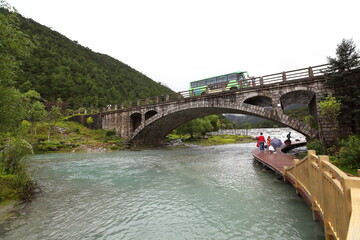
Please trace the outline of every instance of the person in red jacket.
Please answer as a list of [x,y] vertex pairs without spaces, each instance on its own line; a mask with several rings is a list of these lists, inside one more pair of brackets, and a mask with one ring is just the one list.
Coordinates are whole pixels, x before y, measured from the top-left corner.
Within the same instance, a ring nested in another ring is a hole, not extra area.
[[257,145],[259,148],[260,146],[260,151],[264,151],[265,140],[265,136],[264,138],[262,131],[260,134],[261,135],[257,137],[258,142]]

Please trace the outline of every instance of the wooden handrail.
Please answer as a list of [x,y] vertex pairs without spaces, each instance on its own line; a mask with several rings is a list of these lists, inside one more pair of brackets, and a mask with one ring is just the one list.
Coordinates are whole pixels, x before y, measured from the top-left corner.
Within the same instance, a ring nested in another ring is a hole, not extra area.
[[298,192],[306,192],[306,195],[310,197],[311,207],[313,211],[320,215],[324,224],[326,239],[332,239],[351,240],[360,239],[360,178],[348,176],[330,162],[328,156],[317,156],[315,151],[309,150],[307,156],[300,161],[296,159],[293,166],[284,170],[285,177],[293,180],[293,184]]

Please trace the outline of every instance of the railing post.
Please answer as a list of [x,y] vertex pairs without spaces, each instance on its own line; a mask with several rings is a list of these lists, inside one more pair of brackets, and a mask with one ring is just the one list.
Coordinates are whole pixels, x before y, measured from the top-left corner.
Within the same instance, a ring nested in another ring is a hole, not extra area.
[[165,102],[168,102],[170,98],[169,95],[166,95],[165,98]]
[[226,91],[226,84],[222,84],[222,91]]
[[137,106],[140,106],[140,100],[137,100]]
[[155,103],[158,104],[159,102],[159,97],[157,95],[155,98]]
[[[319,156],[319,160],[320,176],[320,184],[319,182],[320,186],[321,197],[320,202],[321,208],[324,209],[324,201],[323,184],[323,175],[324,169],[323,162],[325,161],[329,162],[329,157],[324,155],[320,155],[322,156]],[[326,214],[324,213],[323,213],[324,215]]]
[[149,101],[150,102],[149,98],[146,98],[146,105],[149,105]]
[[[321,199],[320,199],[323,211],[324,221],[324,228],[325,238],[330,240],[331,232],[329,224],[329,221],[326,213],[327,213],[328,208],[327,210],[324,205],[323,186],[323,182],[322,180],[324,172],[323,161],[328,161],[328,156],[319,156],[319,165],[321,177],[320,183]],[[312,202],[314,202],[314,197],[312,197]],[[322,157],[327,157],[327,159],[325,158]]]
[[309,77],[311,78],[315,77],[314,76],[312,67],[309,67],[308,70]]
[[312,187],[313,181],[311,173],[312,162],[311,157],[312,154],[316,154],[317,153],[313,150],[308,150],[307,158],[308,166],[308,172],[309,186],[309,193],[312,200],[311,201],[311,208],[312,212],[313,220],[317,220],[316,219],[314,211],[315,210],[314,208],[313,191]]
[[286,72],[283,72],[282,75],[282,81],[286,81]]
[[296,193],[299,194],[298,191],[299,186],[298,177],[298,173],[297,164],[299,163],[299,159],[294,159],[294,171],[295,183]]
[[182,96],[181,92],[178,92],[178,100],[181,100],[182,98]]
[[206,88],[205,93],[208,94],[209,92],[209,87],[207,85]]
[[260,77],[260,86],[263,86],[264,84],[264,82],[263,77]]
[[286,182],[286,177],[288,169],[288,166],[284,166],[283,169],[283,175],[284,173],[283,177],[283,181]]
[[262,77],[260,77],[260,86],[264,86],[264,78]]

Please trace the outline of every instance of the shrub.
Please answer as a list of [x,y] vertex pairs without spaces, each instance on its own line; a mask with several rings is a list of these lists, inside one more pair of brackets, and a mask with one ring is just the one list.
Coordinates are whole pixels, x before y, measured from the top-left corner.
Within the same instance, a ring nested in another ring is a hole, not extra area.
[[320,140],[316,139],[309,141],[306,145],[308,150],[315,150],[317,155],[322,154],[323,154],[323,150],[322,146],[320,142]]
[[5,200],[12,199],[26,199],[30,200],[34,190],[36,187],[36,183],[32,181],[29,175],[26,170],[26,166],[25,159],[27,155],[31,154],[33,150],[30,144],[24,140],[15,138],[10,138],[6,140],[6,141],[0,152],[0,202]]
[[360,137],[355,135],[351,135],[345,139],[340,140],[340,150],[338,154],[337,153],[340,164],[344,165],[349,166],[356,169],[360,169]]
[[7,139],[6,144],[2,149],[0,153],[0,161],[2,169],[3,170],[5,174],[16,174],[21,172],[24,171],[25,167],[24,161],[23,161],[26,156],[33,153],[33,151],[32,147],[29,143],[24,140],[15,138],[11,138]]
[[110,138],[116,136],[116,132],[115,129],[109,129],[111,130],[107,130],[106,129],[105,136]]

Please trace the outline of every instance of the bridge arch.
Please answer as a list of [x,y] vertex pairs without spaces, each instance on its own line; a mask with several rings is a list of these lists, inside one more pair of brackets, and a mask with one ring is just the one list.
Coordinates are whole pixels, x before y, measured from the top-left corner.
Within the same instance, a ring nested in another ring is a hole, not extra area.
[[252,105],[247,103],[226,101],[202,101],[200,102],[185,102],[169,109],[156,109],[157,114],[143,122],[133,133],[131,138],[133,143],[142,144],[158,144],[174,129],[187,122],[196,118],[203,117],[208,115],[229,113],[240,114],[244,114],[256,116],[272,120],[283,124],[303,134],[308,137],[312,138],[316,135],[309,125],[285,115],[277,109],[269,109],[264,107]]

